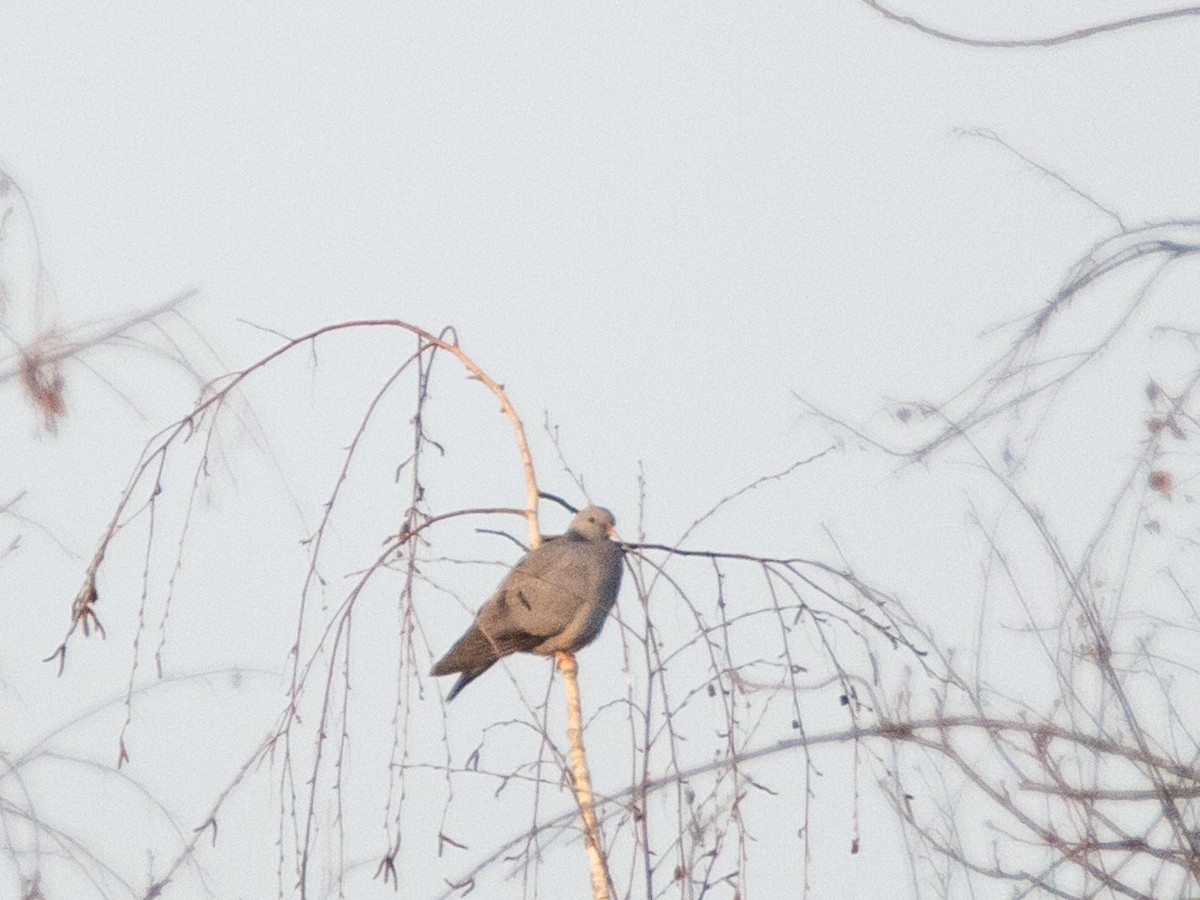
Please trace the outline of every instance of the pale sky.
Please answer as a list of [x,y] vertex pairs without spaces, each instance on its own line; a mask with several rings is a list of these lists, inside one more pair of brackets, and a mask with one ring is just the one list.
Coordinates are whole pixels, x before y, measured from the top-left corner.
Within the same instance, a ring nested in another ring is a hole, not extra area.
[[[557,426],[563,455],[630,540],[638,535],[639,473],[644,474],[646,540],[669,544],[720,498],[837,442],[839,451],[733,503],[688,540],[693,547],[850,561],[934,623],[947,646],[970,646],[979,604],[978,540],[963,511],[980,474],[966,465],[902,467],[806,415],[796,393],[866,429],[888,429],[893,400],[948,398],[1012,337],[984,332],[1038,308],[1087,249],[1113,232],[1112,219],[995,143],[957,130],[984,129],[1136,224],[1194,216],[1200,193],[1200,79],[1194,18],[1045,50],[982,50],[943,44],[886,21],[856,0],[784,4],[660,4],[586,8],[570,4],[69,3],[15,0],[0,13],[0,168],[22,188],[36,219],[47,293],[34,296],[25,212],[11,214],[4,256],[3,357],[53,323],[67,330],[153,307],[190,288],[198,294],[162,325],[206,379],[250,363],[289,336],[346,319],[398,318],[434,332],[453,325],[465,350],[507,389],[528,429],[543,488],[583,504],[542,424]],[[41,863],[46,898],[132,897],[164,869],[282,709],[309,536],[370,398],[413,345],[408,339],[366,334],[325,339],[257,378],[221,426],[221,455],[197,497],[163,650],[168,676],[237,668],[240,673],[166,684],[137,697],[120,776],[46,759],[18,779],[0,774],[0,797],[71,831],[122,874],[93,881],[52,858]],[[0,752],[17,759],[60,725],[127,689],[146,558],[144,534],[117,545],[100,581],[105,639],[74,640],[63,677],[42,660],[61,641],[84,569],[148,436],[189,410],[199,385],[159,354],[108,347],[65,369],[67,418],[47,435],[13,381],[0,384],[0,504],[25,491],[18,511],[37,523],[1,517],[0,583]],[[344,816],[349,897],[394,896],[372,873],[386,843],[384,795],[396,684],[396,577],[375,585],[361,619],[355,691],[362,722]],[[447,779],[427,772],[407,782],[400,896],[432,897],[533,821],[530,792],[461,779],[447,813]],[[520,466],[494,400],[445,358],[437,362],[427,426],[448,451],[425,464],[432,511],[523,504]],[[822,750],[810,879],[815,898],[911,890],[896,819],[860,772],[863,852],[851,858],[853,748]],[[408,497],[394,470],[410,449],[411,387],[402,387],[370,436],[332,532],[314,616],[329,615],[396,528]],[[530,715],[520,698],[542,698],[548,664],[525,658],[473,685],[445,714],[429,679],[408,725],[415,760],[458,766],[485,739],[491,768],[517,767],[538,743],[518,727],[485,728]],[[163,896],[270,898],[278,893],[279,771],[266,765],[240,788],[219,829]],[[748,898],[799,896],[797,763],[772,759],[753,773],[782,794],[749,798]],[[1122,470],[1136,448],[1083,431],[1107,396],[1135,403],[1140,374],[1115,394],[1063,402],[1083,423],[1062,425],[1062,465],[1031,472],[1028,488],[1068,518],[1095,514],[1086,485]],[[1138,3],[1004,5],[1002,13],[925,1],[909,12],[972,35],[1040,35],[1146,10]],[[504,571],[501,567],[443,564],[421,588],[422,647],[440,655]],[[191,446],[167,474],[136,684],[154,683],[152,656],[198,448]],[[620,627],[580,655],[585,712],[625,695]],[[120,704],[53,738],[53,751],[113,766],[125,711]],[[432,556],[513,563],[515,547],[472,528],[521,526],[486,519],[439,530]],[[614,794],[629,786],[628,733],[615,717],[590,745],[598,790]],[[574,839],[547,848],[539,896],[584,896],[582,851]],[[9,814],[3,829],[23,851],[0,854],[0,896],[14,896],[35,865],[30,834]],[[662,590],[653,617],[668,641],[686,641],[696,623]],[[477,897],[531,897],[534,886],[492,868]],[[695,717],[687,758],[710,760],[717,727]],[[731,597],[761,607],[761,581],[730,570]],[[843,727],[840,709],[813,695],[812,728]],[[700,564],[677,572],[709,604],[713,573]],[[124,778],[145,786],[179,821],[177,835]],[[571,809],[569,796],[542,797],[544,818]],[[543,531],[561,531],[567,515],[544,504]],[[749,746],[789,737],[768,719]],[[338,858],[331,834],[318,842],[324,872]],[[637,594],[627,578],[620,609],[637,617]],[[439,828],[470,849],[437,849]],[[1142,415],[1133,408],[1122,428],[1136,435]]]

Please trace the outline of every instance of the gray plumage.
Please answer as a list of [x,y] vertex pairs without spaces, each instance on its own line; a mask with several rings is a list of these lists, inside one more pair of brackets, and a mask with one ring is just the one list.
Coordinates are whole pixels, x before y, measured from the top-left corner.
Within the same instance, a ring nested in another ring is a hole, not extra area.
[[549,656],[558,651],[574,652],[590,643],[599,634],[617,597],[623,568],[621,547],[609,538],[616,524],[611,511],[593,505],[576,514],[566,534],[549,539],[522,558],[478,611],[474,623],[433,668],[432,676],[462,673],[446,699],[451,701],[462,689],[501,658],[517,651]]

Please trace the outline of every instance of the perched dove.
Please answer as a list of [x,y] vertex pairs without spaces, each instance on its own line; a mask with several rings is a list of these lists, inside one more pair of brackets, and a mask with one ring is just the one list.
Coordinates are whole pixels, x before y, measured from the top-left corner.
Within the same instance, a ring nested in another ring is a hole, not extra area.
[[574,652],[597,638],[617,597],[622,573],[622,548],[610,539],[615,527],[614,517],[607,509],[591,506],[576,514],[566,534],[550,538],[520,560],[476,614],[475,622],[431,671],[432,676],[462,673],[446,699],[451,700],[467,685],[503,657],[518,651],[550,656],[558,651]]

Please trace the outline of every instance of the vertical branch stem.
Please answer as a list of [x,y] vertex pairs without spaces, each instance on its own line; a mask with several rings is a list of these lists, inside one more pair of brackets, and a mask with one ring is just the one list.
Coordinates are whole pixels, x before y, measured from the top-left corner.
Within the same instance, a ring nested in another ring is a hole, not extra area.
[[566,652],[557,652],[556,658],[559,671],[563,675],[564,691],[567,708],[567,734],[571,758],[574,787],[584,827],[584,841],[589,860],[593,900],[609,900],[607,863],[600,845],[599,832],[582,735],[582,722],[581,705],[577,679],[577,664],[573,654]]

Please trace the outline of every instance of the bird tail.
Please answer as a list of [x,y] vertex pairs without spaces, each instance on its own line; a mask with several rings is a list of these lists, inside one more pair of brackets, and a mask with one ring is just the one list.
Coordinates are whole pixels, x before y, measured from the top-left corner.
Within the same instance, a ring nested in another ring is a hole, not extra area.
[[462,674],[447,696],[447,702],[452,700],[472,681],[481,675],[499,659],[497,648],[483,633],[477,625],[473,625],[432,668],[431,675],[436,677],[457,673]]
[[446,700],[448,702],[452,701],[465,687],[469,683],[481,675],[483,670],[475,672],[466,672],[462,673],[448,694]]

